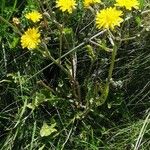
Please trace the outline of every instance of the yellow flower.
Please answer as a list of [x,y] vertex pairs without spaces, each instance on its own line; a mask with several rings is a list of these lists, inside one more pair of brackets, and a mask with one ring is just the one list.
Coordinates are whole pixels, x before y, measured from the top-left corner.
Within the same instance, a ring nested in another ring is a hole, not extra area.
[[40,20],[42,17],[42,16],[39,12],[35,10],[36,11],[33,11],[25,15],[26,18],[32,20],[34,23],[40,21]]
[[72,13],[73,9],[75,9],[77,4],[76,5],[76,1],[74,0],[57,0],[56,3],[56,7],[60,7],[58,8],[63,12],[68,11],[68,13]]
[[138,0],[116,0],[116,2],[115,6],[125,7],[126,9],[131,10],[132,8],[132,7],[136,9],[139,9],[139,4]]
[[113,30],[115,26],[120,26],[121,22],[123,22],[123,19],[121,18],[122,14],[123,16],[122,11],[118,10],[114,7],[115,8],[109,7],[111,8],[107,8],[102,10],[96,14],[96,25],[98,29],[103,28],[107,29],[111,29]]
[[40,34],[38,30],[39,29],[32,27],[34,28],[29,28],[22,36],[21,38],[21,42],[22,48],[35,49],[41,41],[40,38]]
[[90,5],[97,3],[101,3],[101,0],[84,0],[84,7],[88,8]]

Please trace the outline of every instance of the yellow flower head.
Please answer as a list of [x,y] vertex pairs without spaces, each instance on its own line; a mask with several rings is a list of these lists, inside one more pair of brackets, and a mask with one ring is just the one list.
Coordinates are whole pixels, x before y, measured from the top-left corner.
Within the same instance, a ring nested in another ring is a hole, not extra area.
[[138,0],[116,0],[116,2],[115,6],[125,7],[126,9],[131,10],[132,8],[139,9],[139,4]]
[[56,7],[60,7],[58,8],[63,12],[68,11],[68,13],[72,13],[73,9],[75,9],[77,4],[76,5],[76,1],[74,0],[57,0],[56,3]]
[[21,42],[22,48],[35,49],[41,41],[40,38],[40,34],[38,30],[39,29],[32,27],[34,28],[29,28],[22,36],[21,38]]
[[25,15],[26,18],[32,20],[34,23],[40,21],[40,20],[42,17],[42,16],[39,12],[35,10],[35,11],[29,13]]
[[84,0],[84,7],[87,8],[91,5],[97,3],[101,3],[101,0]]
[[122,11],[118,10],[114,7],[115,8],[109,7],[111,8],[107,8],[102,10],[96,14],[96,25],[98,29],[102,28],[109,29],[113,30],[115,26],[120,26],[120,23],[123,22],[123,19],[121,18],[122,14],[123,16]]

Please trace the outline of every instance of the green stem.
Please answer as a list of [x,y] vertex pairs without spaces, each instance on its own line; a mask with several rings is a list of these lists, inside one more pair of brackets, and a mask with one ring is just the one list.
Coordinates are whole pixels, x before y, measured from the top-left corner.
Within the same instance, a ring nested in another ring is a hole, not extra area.
[[99,96],[101,97],[97,99],[96,105],[99,106],[103,104],[106,100],[108,96],[109,92],[109,90],[110,80],[111,80],[114,68],[116,55],[117,53],[117,51],[118,47],[115,43],[113,47],[113,52],[112,53],[110,66],[108,74],[108,77],[105,85],[101,96]]
[[60,44],[59,51],[59,64],[61,64],[61,60],[62,50],[62,46],[63,34],[63,26],[60,30],[60,37],[59,38],[60,41],[59,44],[60,42],[59,46]]
[[111,62],[108,75],[108,79],[106,84],[108,84],[109,86],[110,80],[112,77],[113,70],[114,68],[115,60],[117,52],[118,47],[116,46],[118,45],[114,44],[113,50],[111,58]]

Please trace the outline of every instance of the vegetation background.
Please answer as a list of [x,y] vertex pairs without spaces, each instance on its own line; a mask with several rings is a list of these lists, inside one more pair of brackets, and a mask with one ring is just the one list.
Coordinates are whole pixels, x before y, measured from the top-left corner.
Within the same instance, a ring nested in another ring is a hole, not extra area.
[[[70,15],[62,14],[55,6],[55,0],[21,0],[0,0],[0,96],[0,150],[56,150],[69,149],[78,150],[82,149],[89,150],[133,150],[150,150],[150,144],[150,51],[150,0],[140,0],[141,6],[141,10],[130,13],[134,16],[125,22],[124,27],[118,32],[128,39],[122,42],[118,50],[115,66],[108,96],[104,104],[98,105],[93,102],[95,97],[101,96],[101,90],[106,82],[111,53],[108,48],[110,44],[105,34],[101,46],[89,43],[85,44],[77,49],[74,53],[70,53],[70,50],[86,41],[87,37],[91,37],[98,32],[94,24],[94,14],[89,10],[84,10],[81,1],[77,11]],[[43,40],[47,45],[48,50],[55,59],[65,56],[60,60],[62,64],[54,64],[54,62],[45,56],[44,51],[42,54],[38,51],[30,51],[21,47],[20,42],[20,35],[14,31],[17,27],[22,33],[31,24],[23,16],[28,12],[35,9],[44,14],[44,17],[40,25]],[[61,67],[65,67],[69,72],[74,66],[74,60],[77,67],[75,83],[70,81]],[[57,18],[58,22],[64,25],[63,32],[60,32],[52,20],[48,20],[47,16],[52,14]],[[14,16],[20,19],[21,25],[15,25],[13,21]],[[109,6],[115,1],[112,0],[105,0],[104,3]]]

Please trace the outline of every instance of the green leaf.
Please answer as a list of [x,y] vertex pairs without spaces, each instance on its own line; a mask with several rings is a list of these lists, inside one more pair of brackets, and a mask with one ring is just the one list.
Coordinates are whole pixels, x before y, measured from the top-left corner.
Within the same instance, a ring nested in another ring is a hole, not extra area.
[[44,122],[42,127],[40,131],[40,133],[41,137],[48,136],[52,134],[52,133],[57,131],[55,128],[56,124],[57,123],[55,123],[50,126],[46,125],[48,124]]
[[15,48],[19,42],[19,38],[17,37],[13,37],[13,41],[9,43],[9,45],[10,49]]

